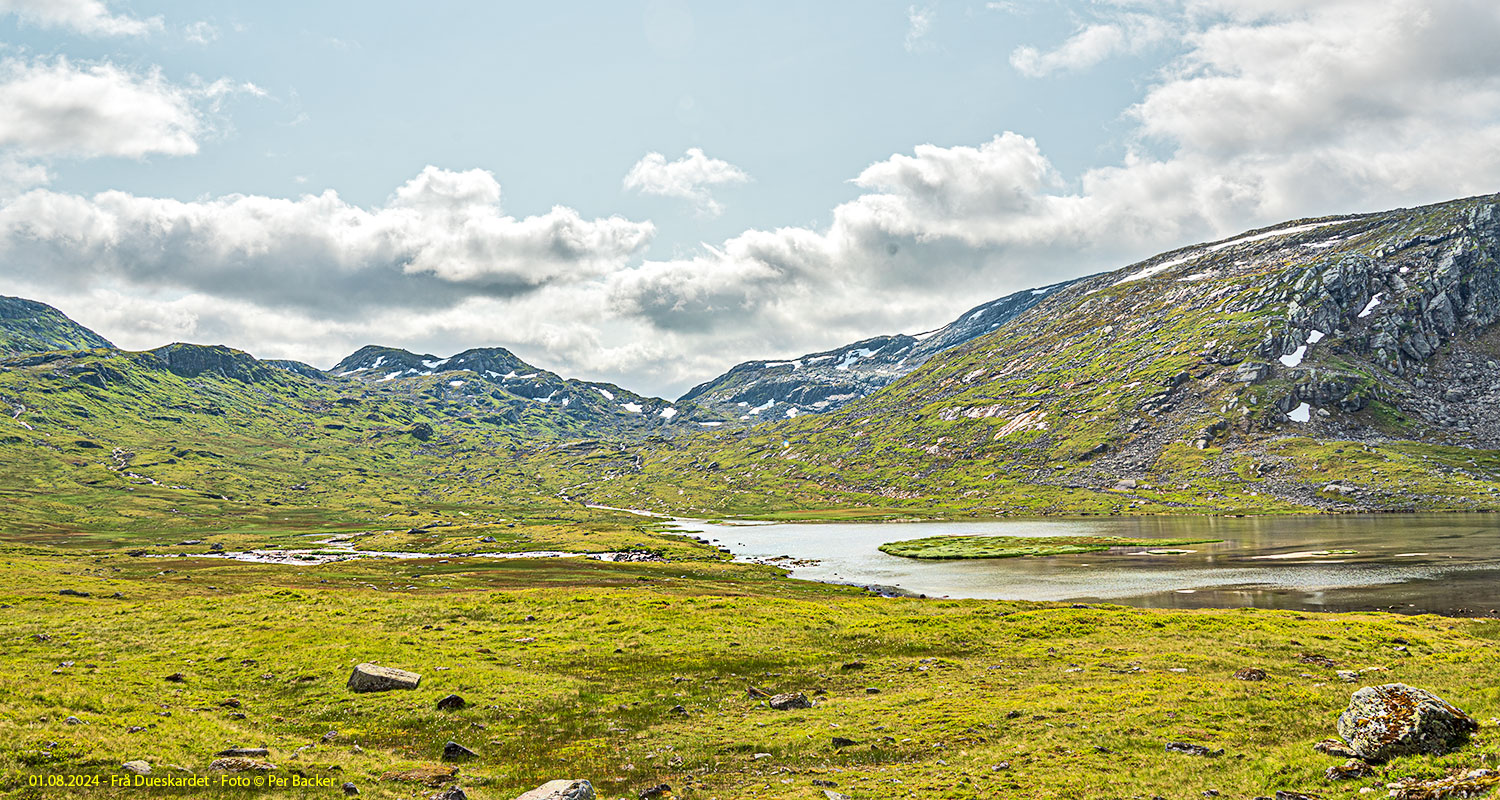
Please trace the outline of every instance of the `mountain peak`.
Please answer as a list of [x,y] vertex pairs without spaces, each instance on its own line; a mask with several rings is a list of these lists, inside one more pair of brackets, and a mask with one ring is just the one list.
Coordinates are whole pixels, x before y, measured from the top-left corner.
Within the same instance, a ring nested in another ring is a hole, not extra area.
[[77,350],[115,347],[110,342],[91,330],[77,323],[55,308],[46,304],[22,298],[0,296],[0,353],[24,353],[63,350]]

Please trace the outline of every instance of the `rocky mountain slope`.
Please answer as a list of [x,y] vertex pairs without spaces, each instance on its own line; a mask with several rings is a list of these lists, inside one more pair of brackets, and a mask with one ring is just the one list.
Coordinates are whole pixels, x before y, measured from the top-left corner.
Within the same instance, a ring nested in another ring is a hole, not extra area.
[[94,332],[70,319],[57,309],[45,304],[20,298],[0,296],[0,354],[6,354],[113,347],[111,343]]
[[963,347],[944,351],[884,391],[825,415],[744,431],[714,433],[688,445],[654,448],[636,469],[622,463],[601,475],[610,482],[575,487],[576,494],[602,503],[645,494],[668,475],[676,476],[673,493],[655,495],[662,506],[718,512],[836,504],[989,513],[1150,510],[1267,511],[1500,507],[1500,328],[1500,196],[1487,196],[1415,209],[1298,221],[1168,253],[1058,289],[1005,325]]
[[876,336],[834,349],[783,360],[759,360],[745,362],[687,392],[678,402],[697,404],[721,414],[728,420],[755,422],[795,417],[801,414],[827,412],[872,394],[919,367],[935,354],[960,345],[997,328],[1034,306],[1052,292],[1070,285],[1071,281],[1018,292],[971,309],[949,324],[925,333]]

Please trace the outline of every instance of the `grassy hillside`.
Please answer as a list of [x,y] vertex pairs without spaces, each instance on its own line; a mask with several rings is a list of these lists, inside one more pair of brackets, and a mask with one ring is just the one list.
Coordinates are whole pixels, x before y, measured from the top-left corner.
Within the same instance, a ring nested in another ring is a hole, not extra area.
[[0,296],[0,355],[58,350],[75,350],[113,347],[104,338],[70,319],[60,311],[45,304],[20,298]]
[[987,336],[938,356],[885,391],[829,414],[644,448],[638,463],[621,459],[602,465],[558,460],[556,480],[595,502],[704,513],[765,515],[800,508],[864,509],[863,513],[1274,513],[1360,509],[1492,510],[1500,507],[1500,348],[1500,212],[1491,196],[1411,210],[1297,222],[1213,244],[1188,248],[1071,285]]

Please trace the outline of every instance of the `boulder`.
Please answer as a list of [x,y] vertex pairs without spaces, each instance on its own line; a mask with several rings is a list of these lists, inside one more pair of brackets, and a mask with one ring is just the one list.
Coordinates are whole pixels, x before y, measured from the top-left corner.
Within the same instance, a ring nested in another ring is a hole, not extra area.
[[468,800],[468,797],[463,788],[457,785],[452,785],[441,790],[429,796],[429,800]]
[[1234,679],[1245,681],[1262,681],[1266,679],[1267,675],[1265,671],[1261,669],[1253,667],[1249,667],[1240,669],[1233,674]]
[[1337,732],[1347,742],[1353,755],[1364,760],[1379,763],[1403,755],[1427,754],[1440,755],[1449,752],[1465,743],[1478,726],[1470,716],[1429,691],[1397,683],[1364,688],[1354,692],[1348,707],[1337,719]]
[[216,756],[223,757],[235,757],[246,758],[265,757],[269,755],[268,749],[264,748],[250,748],[234,747],[215,753]]
[[515,800],[595,800],[596,794],[589,780],[554,780],[542,785],[515,798]]
[[461,696],[454,694],[449,694],[438,700],[435,707],[439,710],[457,710],[465,707],[467,703]]
[[450,740],[445,743],[442,754],[443,761],[459,761],[468,760],[476,757],[477,753],[462,745]]
[[778,694],[770,698],[769,703],[770,707],[777,710],[810,709],[813,704],[804,694],[799,692]]
[[349,689],[356,692],[374,692],[396,690],[413,690],[417,688],[421,677],[419,674],[392,668],[384,667],[369,663],[362,663],[355,667],[347,683]]
[[122,768],[127,772],[137,775],[151,775],[152,769],[149,763],[143,760],[133,760],[122,763]]

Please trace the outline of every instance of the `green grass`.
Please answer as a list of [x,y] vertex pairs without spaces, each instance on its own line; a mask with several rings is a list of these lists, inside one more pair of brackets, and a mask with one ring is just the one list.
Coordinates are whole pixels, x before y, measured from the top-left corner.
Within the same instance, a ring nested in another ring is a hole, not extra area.
[[[588,777],[606,798],[634,797],[640,789],[668,782],[676,796],[711,798],[822,798],[821,780],[852,797],[1196,797],[1209,788],[1231,798],[1293,789],[1342,798],[1400,777],[1479,767],[1500,753],[1500,731],[1486,723],[1471,747],[1449,756],[1399,759],[1368,780],[1330,784],[1321,774],[1334,761],[1309,747],[1328,735],[1354,686],[1335,679],[1335,669],[1379,668],[1365,682],[1401,681],[1431,689],[1483,720],[1500,714],[1496,621],[1384,615],[1325,615],[1262,611],[1173,611],[1006,602],[877,598],[850,588],[786,580],[769,568],[711,562],[611,564],[576,559],[361,561],[310,568],[69,552],[34,546],[0,553],[0,603],[7,604],[0,681],[0,796],[30,798],[62,796],[27,785],[33,776],[119,775],[122,761],[145,758],[159,774],[205,774],[214,752],[235,745],[268,747],[279,774],[352,781],[369,798],[412,798],[421,787],[381,780],[383,774],[438,763],[444,741],[457,740],[480,753],[458,772],[471,797],[505,799],[556,777]],[[422,674],[414,692],[354,695],[343,687],[351,666],[365,660]],[[746,690],[807,692],[814,708],[778,713]],[[1168,740],[1226,749],[1215,760],[1168,754]],[[69,790],[69,797],[121,798],[165,795],[106,787]],[[433,703],[452,691],[470,702],[461,712],[438,712]],[[275,788],[244,795],[267,798],[337,795]],[[1233,671],[1252,665],[1270,673],[1262,683],[1234,680]],[[1336,668],[1299,663],[1305,651],[1329,656]],[[91,599],[58,596],[64,587],[92,592]],[[225,789],[210,789],[183,796],[223,797]],[[834,736],[855,740],[853,747],[833,748]]]
[[950,535],[892,542],[881,545],[880,550],[891,555],[916,559],[973,559],[1063,555],[1102,552],[1113,548],[1134,547],[1165,548],[1223,541],[1218,539],[1180,538],[1175,539],[1099,536],[1061,536],[1035,537]]

